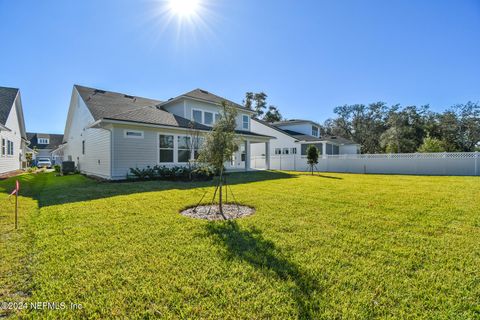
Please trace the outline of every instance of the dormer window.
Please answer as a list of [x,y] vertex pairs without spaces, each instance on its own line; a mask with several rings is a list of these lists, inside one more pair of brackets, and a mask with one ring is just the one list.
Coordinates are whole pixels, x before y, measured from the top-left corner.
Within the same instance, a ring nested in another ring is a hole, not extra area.
[[38,138],[38,144],[49,144],[49,139],[47,138]]
[[247,115],[243,115],[242,118],[242,129],[247,130],[249,130],[249,116]]
[[319,128],[315,126],[312,126],[312,136],[318,137],[319,135]]
[[194,121],[198,123],[203,123],[202,118],[202,111],[198,110],[193,110],[192,113],[193,121]]

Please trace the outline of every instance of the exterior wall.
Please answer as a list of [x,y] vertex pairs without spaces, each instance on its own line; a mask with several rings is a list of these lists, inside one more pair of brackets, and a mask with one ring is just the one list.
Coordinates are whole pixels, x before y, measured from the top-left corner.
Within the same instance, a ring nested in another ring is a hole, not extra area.
[[0,152],[0,174],[21,169],[22,167],[22,163],[21,159],[24,153],[25,144],[22,142],[21,133],[21,129],[17,109],[21,107],[17,97],[7,119],[5,126],[12,131],[0,131],[0,148],[1,146],[1,139],[13,141],[14,151],[14,155],[8,155],[6,153],[4,157]]
[[[214,113],[221,113],[222,109],[218,105],[199,101],[186,99],[182,99],[165,107],[167,111],[190,120],[193,120],[192,112],[194,109],[199,110],[206,111]],[[250,129],[251,123],[249,125],[249,129],[244,129],[242,125],[243,121],[242,116],[246,114],[249,118],[250,123],[251,122],[250,117],[248,113],[238,110],[238,113],[236,121],[238,130],[251,131]]]
[[[277,139],[270,139],[270,154],[271,156],[275,155],[275,148],[297,148],[297,153],[300,153],[300,144],[293,138],[267,126],[255,120],[251,120],[251,126],[252,132],[269,136],[275,137]],[[256,143],[251,145],[252,156],[264,156],[266,152],[264,143]]]
[[185,101],[184,99],[181,99],[168,105],[164,107],[166,111],[167,111],[181,117],[189,119],[191,118],[184,115],[186,114]]
[[[279,128],[293,131],[307,135],[312,136],[312,126],[314,126],[310,123],[303,123],[301,124],[297,124],[283,125],[279,126]],[[320,133],[320,129],[319,127],[319,131]]]
[[[129,173],[131,168],[145,168],[148,166],[152,167],[156,165],[175,166],[185,166],[189,163],[183,162],[178,162],[178,145],[177,141],[179,136],[193,136],[190,131],[183,129],[174,129],[154,128],[138,125],[125,125],[115,124],[112,128],[113,149],[112,150],[112,180],[119,180],[126,179]],[[159,138],[160,134],[170,135],[174,135],[174,146],[173,151],[174,157],[174,161],[170,163],[160,163],[160,157]],[[249,151],[249,143],[243,142],[239,151],[235,153],[233,163],[225,163],[227,169],[245,169],[245,161],[241,161],[241,150]],[[130,130],[141,131],[144,137],[125,137],[125,130]],[[200,137],[204,133],[199,133]],[[246,158],[250,159],[250,155]]]
[[[104,178],[110,178],[110,133],[107,129],[86,128],[94,122],[94,119],[83,101],[74,89],[69,114],[69,123],[67,124],[65,141],[67,142],[64,153],[64,160],[70,160],[75,161],[77,167],[83,174],[98,176]],[[82,151],[82,141],[85,141],[85,155]]]

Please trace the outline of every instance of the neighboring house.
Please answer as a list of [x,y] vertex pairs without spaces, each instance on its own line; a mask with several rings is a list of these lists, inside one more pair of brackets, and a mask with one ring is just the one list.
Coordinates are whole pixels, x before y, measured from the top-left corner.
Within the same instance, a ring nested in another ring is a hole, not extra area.
[[226,164],[229,169],[250,170],[251,145],[258,144],[267,145],[272,137],[252,132],[251,127],[251,118],[254,112],[232,102],[201,89],[197,89],[166,101],[162,101],[80,86],[74,85],[64,134],[63,145],[64,161],[69,160],[75,161],[78,170],[85,174],[113,180],[125,179],[131,168],[141,168],[157,165],[186,165],[197,156],[198,150],[192,142],[198,140],[200,144],[205,134],[209,132],[220,114],[222,101],[227,101],[238,110],[237,125],[237,135],[243,142],[230,163]]
[[321,136],[320,131],[320,125],[312,121],[306,120],[298,120],[298,119],[269,123],[256,119],[252,119],[252,131],[261,134],[275,137],[276,139],[271,141],[270,146],[270,150],[266,150],[260,146],[252,146],[252,156],[264,156],[268,154],[273,155],[291,155],[298,154],[306,157],[306,152],[309,145],[314,145],[318,148],[321,155],[355,154],[359,152],[360,145],[354,142],[344,138],[336,136]]
[[20,90],[15,88],[0,87],[0,174],[6,173],[24,168],[26,166],[25,151],[27,144],[27,140],[24,119],[20,94]]
[[33,159],[46,158],[50,159],[53,164],[60,164],[62,161],[62,157],[56,154],[55,151],[62,145],[63,141],[63,134],[53,134],[35,133],[31,133],[27,132],[27,137],[30,143],[29,148],[33,150]]

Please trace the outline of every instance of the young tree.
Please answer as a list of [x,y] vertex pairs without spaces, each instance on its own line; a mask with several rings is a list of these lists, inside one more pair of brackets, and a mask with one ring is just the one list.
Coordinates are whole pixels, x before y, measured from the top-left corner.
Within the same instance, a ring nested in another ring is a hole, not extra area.
[[262,92],[258,93],[255,93],[254,95],[256,118],[260,118],[265,112],[264,111],[267,107],[267,103],[266,101],[267,97],[268,97],[266,93]]
[[219,191],[219,210],[221,215],[223,216],[223,197],[222,190],[223,184],[224,166],[225,162],[230,161],[234,152],[238,150],[238,144],[239,142],[235,134],[237,110],[223,101],[222,103],[223,111],[218,121],[214,125],[212,131],[209,132],[206,137],[200,152],[199,161],[213,167],[219,175],[219,183],[217,187]]
[[318,164],[319,152],[319,151],[316,146],[312,145],[309,145],[307,149],[307,164],[311,165],[310,166],[312,176],[313,175],[313,171],[315,166]]
[[422,145],[418,148],[418,152],[423,153],[440,152],[444,152],[445,150],[443,142],[437,138],[431,137],[427,135],[427,136],[424,140]]

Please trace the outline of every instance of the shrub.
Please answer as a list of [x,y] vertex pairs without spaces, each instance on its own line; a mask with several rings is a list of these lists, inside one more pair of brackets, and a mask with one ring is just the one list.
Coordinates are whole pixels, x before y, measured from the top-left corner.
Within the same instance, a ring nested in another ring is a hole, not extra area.
[[56,173],[60,173],[61,171],[61,166],[57,164],[55,166],[54,164],[54,169]]
[[158,180],[181,181],[204,181],[211,180],[214,175],[213,170],[207,167],[197,167],[191,168],[179,166],[168,167],[166,166],[159,166],[157,165],[152,168],[148,166],[145,168],[131,168],[127,178],[131,178],[141,180]]

